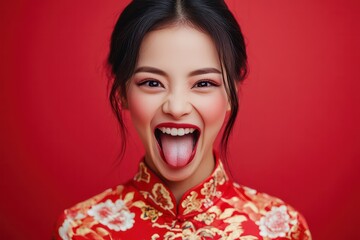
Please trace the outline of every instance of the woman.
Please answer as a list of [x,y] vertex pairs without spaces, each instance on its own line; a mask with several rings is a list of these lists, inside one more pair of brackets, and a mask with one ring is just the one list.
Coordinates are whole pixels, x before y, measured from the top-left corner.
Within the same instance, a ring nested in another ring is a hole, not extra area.
[[237,184],[231,181],[224,171],[218,155],[213,151],[214,140],[225,123],[221,149],[226,150],[227,141],[236,117],[238,107],[237,86],[246,76],[246,54],[244,40],[238,24],[223,1],[165,0],[135,0],[128,5],[119,18],[112,34],[110,50],[108,61],[113,78],[110,98],[112,106],[123,130],[122,111],[129,111],[134,125],[141,139],[146,151],[144,159],[139,163],[139,170],[133,180],[106,191],[65,211],[59,222],[56,234],[58,239],[311,239],[310,233],[304,220],[298,212],[281,200]]

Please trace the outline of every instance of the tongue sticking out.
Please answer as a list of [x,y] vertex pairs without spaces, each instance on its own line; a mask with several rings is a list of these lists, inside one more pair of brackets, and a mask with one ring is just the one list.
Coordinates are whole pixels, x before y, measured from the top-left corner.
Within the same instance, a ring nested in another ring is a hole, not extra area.
[[182,167],[186,165],[190,160],[193,150],[193,138],[192,134],[187,134],[183,136],[173,136],[166,134],[161,134],[161,141],[162,149],[165,159],[164,159],[170,166],[177,167]]

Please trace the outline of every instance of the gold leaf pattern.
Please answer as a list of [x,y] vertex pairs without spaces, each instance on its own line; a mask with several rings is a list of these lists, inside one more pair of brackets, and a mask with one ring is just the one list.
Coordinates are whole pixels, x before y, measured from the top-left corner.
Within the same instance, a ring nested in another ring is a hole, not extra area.
[[156,210],[156,209],[150,206],[146,205],[142,207],[141,208],[142,212],[141,217],[141,219],[146,220],[151,220],[151,222],[156,222],[156,221],[162,214],[163,213]]
[[145,163],[141,162],[139,165],[139,170],[137,174],[135,175],[134,180],[138,182],[141,182],[142,181],[146,183],[149,183],[150,179],[150,175],[147,170],[147,166],[146,168]]
[[174,207],[174,205],[170,196],[170,194],[168,190],[166,189],[162,183],[157,183],[153,186],[152,191],[152,195],[155,203],[162,207],[164,209],[173,209]]
[[193,191],[190,196],[186,196],[188,197],[182,202],[182,207],[185,208],[184,213],[185,214],[187,214],[193,211],[199,211],[201,208],[201,200],[196,197],[198,197],[198,193]]

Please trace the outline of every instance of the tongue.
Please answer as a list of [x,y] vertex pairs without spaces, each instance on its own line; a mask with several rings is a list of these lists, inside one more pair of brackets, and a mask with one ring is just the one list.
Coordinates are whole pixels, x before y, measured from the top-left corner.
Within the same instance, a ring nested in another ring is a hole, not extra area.
[[163,152],[165,159],[165,160],[170,166],[177,167],[182,167],[186,165],[190,160],[191,155],[193,150],[193,138],[192,134],[187,134],[183,136],[173,136],[166,134],[161,134],[161,143]]

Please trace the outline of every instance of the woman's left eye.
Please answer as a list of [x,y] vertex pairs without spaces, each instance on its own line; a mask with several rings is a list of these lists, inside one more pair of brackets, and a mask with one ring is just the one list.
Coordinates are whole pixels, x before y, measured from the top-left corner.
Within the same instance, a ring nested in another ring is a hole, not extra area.
[[219,85],[211,81],[205,80],[204,81],[200,81],[196,83],[193,87],[194,88],[199,88],[210,87],[217,86]]

